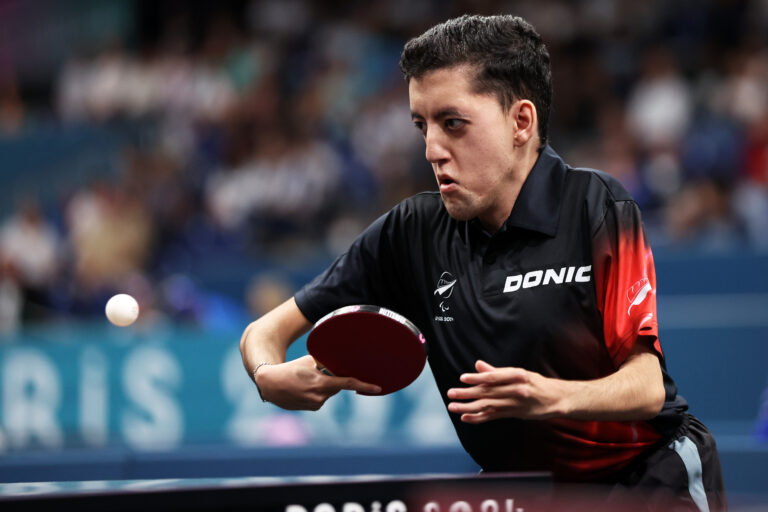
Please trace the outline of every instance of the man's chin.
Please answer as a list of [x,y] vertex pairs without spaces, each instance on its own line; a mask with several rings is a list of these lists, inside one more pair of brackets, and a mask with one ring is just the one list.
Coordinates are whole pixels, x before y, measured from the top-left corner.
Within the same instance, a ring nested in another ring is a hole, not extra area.
[[449,215],[454,219],[458,221],[467,221],[475,218],[477,214],[474,209],[467,206],[469,205],[458,204],[453,201],[443,199],[443,203]]

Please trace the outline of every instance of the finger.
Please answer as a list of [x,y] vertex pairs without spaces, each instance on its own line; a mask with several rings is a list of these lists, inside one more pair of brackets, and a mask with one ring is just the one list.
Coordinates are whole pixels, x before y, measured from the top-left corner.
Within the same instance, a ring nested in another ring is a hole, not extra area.
[[479,413],[474,414],[462,414],[461,418],[460,418],[462,422],[472,424],[477,424],[486,422],[497,418],[497,414]]
[[454,400],[466,400],[486,398],[497,398],[523,396],[518,383],[513,384],[493,385],[482,384],[463,388],[452,388],[447,391],[447,398]]
[[497,385],[524,382],[527,382],[527,371],[522,368],[505,368],[495,369],[492,371],[484,371],[480,373],[466,373],[459,376],[462,383],[473,385],[479,385],[483,384],[490,385]]
[[381,387],[375,384],[364,382],[351,377],[340,379],[340,389],[355,391],[360,393],[375,394],[381,393]]
[[[486,399],[481,399],[468,402],[450,402],[448,405],[448,410],[453,413],[466,414],[484,413],[488,414],[497,412],[502,404],[498,400]],[[515,404],[510,401],[506,401],[507,408],[508,407]]]
[[489,372],[494,370],[497,368],[482,360],[477,360],[475,364],[475,367],[478,372]]

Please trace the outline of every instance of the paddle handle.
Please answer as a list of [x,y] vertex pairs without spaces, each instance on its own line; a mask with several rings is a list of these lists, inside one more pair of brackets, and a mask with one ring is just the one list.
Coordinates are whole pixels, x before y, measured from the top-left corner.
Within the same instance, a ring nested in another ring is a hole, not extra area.
[[328,376],[334,376],[334,374],[327,369],[324,365],[315,359],[315,366],[317,370],[324,374]]

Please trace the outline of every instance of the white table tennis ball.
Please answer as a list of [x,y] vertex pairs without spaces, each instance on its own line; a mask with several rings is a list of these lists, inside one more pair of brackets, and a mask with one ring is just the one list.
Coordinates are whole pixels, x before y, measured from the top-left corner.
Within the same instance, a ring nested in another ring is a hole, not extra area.
[[105,309],[106,315],[110,322],[117,326],[123,327],[132,324],[138,318],[139,312],[139,306],[136,300],[131,296],[127,294],[117,294],[109,299]]

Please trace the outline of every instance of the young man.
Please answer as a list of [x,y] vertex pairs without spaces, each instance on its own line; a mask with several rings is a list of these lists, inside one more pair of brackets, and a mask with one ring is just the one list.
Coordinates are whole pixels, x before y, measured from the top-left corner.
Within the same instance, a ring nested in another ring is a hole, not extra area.
[[316,409],[340,389],[375,392],[375,386],[349,378],[328,377],[317,370],[310,355],[284,363],[287,346],[326,313],[348,304],[377,304],[394,310],[413,320],[426,335],[429,364],[463,446],[485,471],[550,470],[558,481],[584,481],[671,495],[703,511],[726,506],[719,461],[713,438],[702,424],[686,413],[687,405],[666,370],[658,335],[653,258],[645,237],[638,207],[616,180],[598,171],[571,169],[547,144],[547,124],[552,94],[549,54],[536,31],[521,18],[466,16],[437,25],[405,46],[400,63],[408,84],[413,123],[426,140],[426,158],[432,165],[440,191],[410,197],[372,224],[335,263],[293,298],[245,329],[241,344],[244,363],[265,399],[287,409]]

